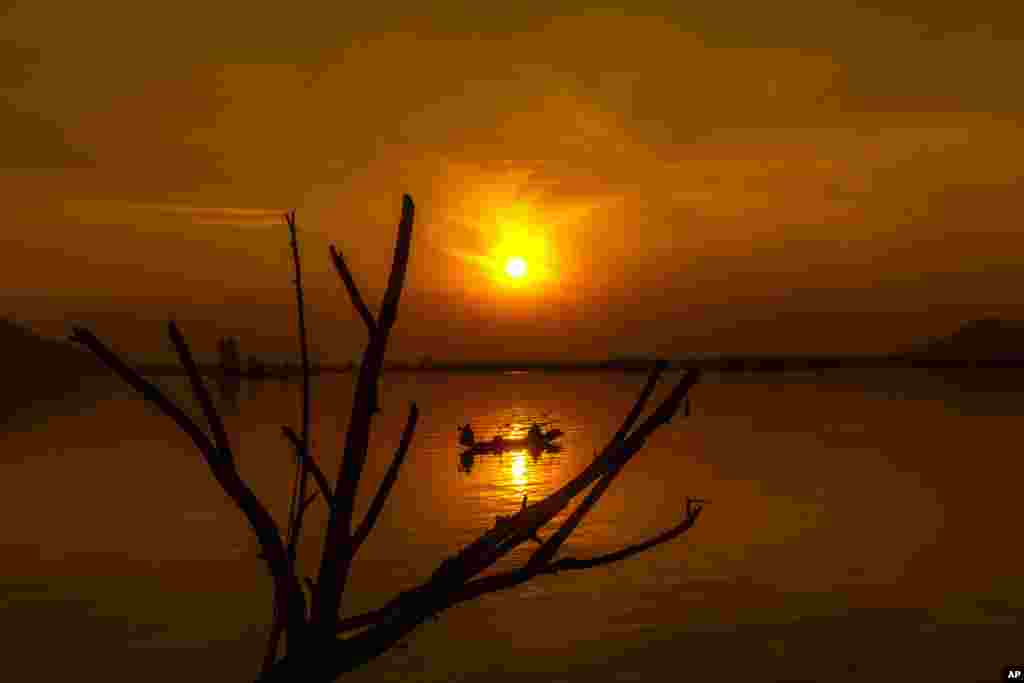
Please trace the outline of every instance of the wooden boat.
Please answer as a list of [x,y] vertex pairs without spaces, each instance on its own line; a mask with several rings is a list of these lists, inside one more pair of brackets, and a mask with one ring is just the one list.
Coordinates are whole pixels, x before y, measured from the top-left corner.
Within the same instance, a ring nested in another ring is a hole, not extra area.
[[470,457],[476,455],[501,453],[513,450],[525,450],[539,451],[551,446],[553,441],[559,438],[564,432],[558,429],[551,429],[538,439],[523,438],[517,439],[506,439],[500,436],[490,440],[475,443],[472,447],[465,451],[461,455]]

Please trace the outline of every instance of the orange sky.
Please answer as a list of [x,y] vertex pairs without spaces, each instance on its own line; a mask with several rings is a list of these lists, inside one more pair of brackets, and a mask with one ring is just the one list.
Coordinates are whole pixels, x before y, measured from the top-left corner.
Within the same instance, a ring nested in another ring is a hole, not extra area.
[[[963,319],[988,314],[1024,318],[1024,232],[1021,228],[1024,94],[1015,80],[1024,58],[1024,10],[1019,2],[885,2],[884,12],[862,2],[630,3],[630,12],[522,2],[483,14],[479,3],[416,3],[410,12],[340,3],[248,3],[227,9],[184,0],[160,16],[148,5],[117,0],[52,7],[42,2],[17,2],[0,23],[0,122],[6,138],[0,160],[6,208],[0,241],[3,312],[56,336],[77,320],[125,350],[143,356],[167,351],[162,321],[174,314],[200,351],[211,351],[217,334],[240,335],[242,351],[294,352],[287,228],[274,220],[283,209],[298,209],[315,345],[321,358],[351,360],[366,336],[329,264],[327,244],[341,247],[374,306],[385,284],[402,192],[417,201],[417,220],[409,278],[392,349],[394,358],[603,357],[611,352],[872,352],[950,331]],[[529,276],[516,288],[488,273],[487,261],[513,249],[528,250]]]

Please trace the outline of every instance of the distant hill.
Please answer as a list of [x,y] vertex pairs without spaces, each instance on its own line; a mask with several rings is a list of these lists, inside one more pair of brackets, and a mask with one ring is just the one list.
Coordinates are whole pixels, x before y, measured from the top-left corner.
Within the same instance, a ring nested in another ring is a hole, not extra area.
[[942,358],[1001,360],[1024,360],[1024,321],[1010,321],[992,317],[968,321],[948,337],[930,340],[917,348],[912,355]]
[[21,410],[39,401],[59,399],[68,394],[79,390],[82,378],[91,375],[106,375],[110,374],[91,353],[77,348],[70,343],[40,336],[27,327],[8,319],[0,319],[0,371],[3,381],[0,385],[0,426]]
[[28,372],[37,371],[50,375],[55,370],[94,374],[99,374],[103,369],[98,360],[89,352],[79,348],[68,342],[42,337],[27,327],[4,317],[0,321],[0,361],[4,366],[13,365]]

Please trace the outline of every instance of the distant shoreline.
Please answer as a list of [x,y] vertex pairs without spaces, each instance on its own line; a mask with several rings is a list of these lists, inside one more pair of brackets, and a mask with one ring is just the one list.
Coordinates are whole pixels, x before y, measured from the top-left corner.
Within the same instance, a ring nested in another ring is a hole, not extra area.
[[[1003,368],[1024,368],[1024,358],[956,358],[926,357],[908,355],[856,356],[763,357],[738,356],[668,361],[670,370],[696,369],[728,373],[772,373],[837,369],[874,369],[897,368],[946,369]],[[583,372],[610,372],[645,373],[650,371],[653,362],[629,361],[602,361],[567,363],[539,362],[517,362],[435,363],[428,366],[398,363],[385,364],[384,372],[423,373],[475,373],[520,372],[564,373]],[[246,371],[226,373],[217,365],[200,365],[199,370],[204,376],[235,377],[242,379],[281,379],[301,377],[301,368],[296,365],[277,365],[256,373]],[[152,376],[182,376],[186,373],[180,366],[161,364],[141,364],[134,367],[141,373]],[[358,371],[358,365],[336,364],[322,364],[311,367],[311,374],[344,374]]]
[[[702,354],[697,357],[666,359],[671,370],[694,369],[726,373],[759,373],[814,372],[832,369],[924,368],[931,369],[1024,368],[1024,322],[1006,321],[995,318],[982,318],[965,323],[951,335],[896,352],[867,354]],[[63,341],[41,337],[26,326],[0,317],[0,344],[8,358],[15,359],[8,371],[27,384],[65,386],[72,377],[110,374],[94,356]],[[575,361],[483,360],[462,362],[439,360],[426,355],[414,360],[385,362],[384,372],[463,373],[539,372],[548,373],[609,372],[648,373],[656,359],[646,354],[620,355],[598,360]],[[302,371],[297,361],[266,360],[251,354],[244,365],[235,341],[228,347],[229,338],[223,338],[218,361],[197,364],[203,376],[227,379],[234,377],[261,380],[301,377]],[[142,374],[152,376],[182,376],[186,374],[179,364],[167,361],[128,363]],[[313,363],[312,374],[335,374],[358,371],[358,363]]]

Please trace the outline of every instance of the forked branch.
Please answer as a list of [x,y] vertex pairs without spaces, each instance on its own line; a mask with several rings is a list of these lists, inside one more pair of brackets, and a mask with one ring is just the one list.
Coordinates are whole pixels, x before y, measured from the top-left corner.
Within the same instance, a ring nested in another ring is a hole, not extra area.
[[[577,476],[541,501],[523,506],[441,563],[425,583],[399,594],[380,609],[341,620],[341,604],[353,558],[373,529],[393,489],[420,417],[418,407],[413,403],[399,445],[362,522],[353,530],[353,506],[366,460],[372,419],[378,408],[378,388],[389,334],[395,322],[409,261],[414,213],[412,199],[405,195],[391,270],[378,317],[371,315],[340,252],[331,247],[331,258],[359,316],[367,326],[369,339],[362,358],[339,473],[333,488],[309,451],[309,370],[301,276],[294,212],[287,214],[294,260],[303,371],[303,423],[301,436],[287,426],[281,429],[295,451],[298,476],[286,537],[237,471],[224,425],[200,376],[188,346],[174,322],[168,331],[213,436],[213,440],[176,404],[127,365],[88,330],[76,327],[71,338],[89,348],[112,370],[175,421],[200,451],[216,480],[245,515],[257,537],[274,582],[274,622],[259,680],[266,683],[301,681],[327,683],[381,655],[430,616],[459,603],[555,572],[588,569],[620,561],[680,536],[695,525],[706,501],[687,498],[683,521],[652,538],[608,554],[582,559],[556,557],[557,553],[652,433],[680,412],[689,416],[689,391],[700,378],[696,370],[687,371],[656,408],[641,422],[641,416],[667,364],[657,363],[630,412],[607,444]],[[327,526],[317,580],[302,577],[310,592],[310,615],[294,560],[304,515],[319,493],[328,504]],[[480,576],[520,544],[532,540],[540,546],[523,566],[512,571]],[[588,494],[545,541],[537,533],[589,488]],[[277,659],[277,643],[282,633],[288,636],[287,654]],[[312,495],[305,495],[306,472],[311,473],[318,489]]]
[[[323,552],[317,579],[318,588],[311,616],[312,627],[322,640],[333,637],[350,568],[357,547],[354,542],[352,520],[355,498],[366,459],[372,419],[378,408],[378,386],[390,331],[397,318],[397,309],[408,264],[415,209],[411,197],[404,195],[392,267],[379,315],[371,334],[360,366],[342,461],[335,487],[334,506],[330,507]],[[353,295],[353,302],[365,319],[364,308]],[[340,272],[344,281],[347,268]],[[352,285],[350,293],[357,292]]]
[[376,333],[377,325],[376,321],[366,305],[362,297],[351,273],[341,253],[333,245],[329,245],[329,252],[336,270],[345,286],[354,307],[366,325],[370,336]]
[[384,477],[363,521],[356,530],[352,541],[353,553],[357,552],[359,548],[371,532],[397,478],[399,471],[408,450],[418,420],[419,412],[417,405],[412,402],[408,419],[402,434],[400,442],[390,466]]
[[[159,389],[132,369],[90,331],[80,327],[74,327],[70,339],[86,347],[114,372],[172,419],[192,440],[203,457],[215,479],[246,517],[261,546],[261,554],[273,579],[275,610],[284,617],[288,630],[297,635],[303,633],[306,626],[305,599],[298,581],[291,569],[281,532],[270,513],[239,475],[229,448],[214,444],[186,413]],[[199,387],[204,390],[186,343],[173,322],[169,326],[172,338],[195,390]],[[202,390],[195,396],[202,405]]]
[[305,464],[318,486],[320,491],[328,505],[332,504],[332,496],[329,483],[315,459],[306,449],[302,447],[302,440],[289,426],[282,426],[282,432],[292,445],[295,450],[297,459],[305,459]]

